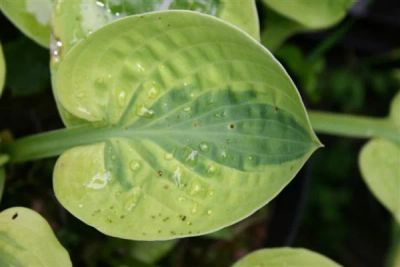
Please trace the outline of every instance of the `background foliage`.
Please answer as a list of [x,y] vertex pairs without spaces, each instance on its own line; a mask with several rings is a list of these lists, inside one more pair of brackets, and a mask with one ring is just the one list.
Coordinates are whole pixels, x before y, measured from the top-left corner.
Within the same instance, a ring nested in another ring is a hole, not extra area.
[[[46,160],[29,163],[8,170],[7,184],[0,210],[13,206],[23,206],[30,207],[42,214],[50,223],[62,244],[69,250],[72,260],[76,266],[120,266],[136,264],[136,266],[227,266],[245,254],[261,247],[288,246],[306,247],[319,252],[346,266],[384,266],[388,258],[387,252],[392,244],[392,218],[370,192],[361,178],[357,163],[358,153],[366,141],[320,136],[326,148],[318,151],[297,178],[268,206],[237,225],[209,236],[164,243],[140,243],[106,237],[67,213],[56,201],[51,183],[54,160]],[[399,61],[400,53],[397,49],[400,43],[398,36],[400,25],[398,15],[400,11],[396,0],[373,1],[358,1],[343,22],[327,30],[296,34],[275,49],[274,53],[286,67],[302,92],[306,105],[310,108],[377,116],[384,116],[388,113],[390,101],[398,90],[400,81]],[[49,60],[48,51],[23,36],[4,16],[0,15],[1,39],[7,64],[6,88],[0,101],[0,129],[9,129],[1,135],[10,139],[10,132],[15,137],[62,127],[51,91],[48,64]],[[267,18],[272,14],[262,3],[258,4],[262,32],[267,29]]]

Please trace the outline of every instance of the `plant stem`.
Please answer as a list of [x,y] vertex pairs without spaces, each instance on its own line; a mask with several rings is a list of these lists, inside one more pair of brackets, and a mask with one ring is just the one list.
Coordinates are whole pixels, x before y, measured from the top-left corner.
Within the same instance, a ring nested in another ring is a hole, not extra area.
[[[74,128],[67,128],[29,136],[19,139],[14,142],[5,145],[2,151],[9,155],[11,162],[20,162],[56,156],[73,147],[91,144],[109,139],[111,137],[122,136],[130,131],[125,132],[121,129],[110,127],[97,128],[92,126],[83,126]],[[375,118],[359,116],[346,115],[315,111],[310,111],[309,114],[314,130],[320,133],[359,138],[364,138],[379,137],[389,139],[400,144],[400,133],[390,121],[388,118]]]
[[113,130],[112,128],[101,128],[103,129],[87,126],[83,126],[84,127],[68,128],[62,129],[28,136],[17,140],[9,144],[5,145],[5,151],[10,157],[10,162],[20,162],[51,157],[59,155],[68,149],[76,146],[92,144],[107,139],[107,138]]
[[391,140],[400,144],[400,132],[388,118],[379,118],[341,114],[316,111],[310,111],[309,116],[313,127],[316,132],[326,134],[343,136],[357,138],[366,138],[379,137]]

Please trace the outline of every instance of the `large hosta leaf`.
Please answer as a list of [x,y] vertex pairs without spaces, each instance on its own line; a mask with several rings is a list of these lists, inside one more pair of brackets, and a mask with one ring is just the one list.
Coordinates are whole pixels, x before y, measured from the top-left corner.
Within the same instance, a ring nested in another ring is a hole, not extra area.
[[26,266],[45,267],[56,266],[61,267],[72,266],[68,253],[61,245],[56,238],[47,222],[38,214],[30,209],[19,207],[14,207],[6,210],[0,213],[0,266]]
[[[392,213],[396,220],[400,223],[400,144],[392,141],[381,139],[373,139],[364,146],[360,154],[360,158],[359,162],[362,175],[369,188],[379,201]],[[391,107],[390,120],[399,131],[400,136],[400,92],[393,101]]]
[[25,34],[44,47],[48,47],[50,42],[50,21],[52,5],[53,0],[0,0],[0,8],[9,19]]
[[265,249],[259,250],[250,254],[237,262],[233,267],[300,267],[340,267],[340,265],[325,257],[315,252],[310,251],[305,249],[297,248],[275,248],[271,249]]
[[298,0],[294,1],[290,0],[263,0],[264,3],[270,8],[282,15],[303,25],[308,28],[322,28],[330,26],[338,22],[346,15],[347,11],[353,4],[355,0],[320,0],[316,1],[312,0]]
[[257,12],[254,0],[237,1],[227,0],[148,0],[144,1],[132,0],[56,0],[54,12],[54,32],[56,40],[53,44],[53,55],[56,60],[64,55],[71,47],[94,31],[107,24],[115,20],[129,15],[133,15],[153,11],[157,11],[171,9],[177,9],[192,10],[208,14],[219,17],[236,25],[246,31],[255,38],[259,40],[259,28]]
[[93,126],[79,140],[84,145],[73,148],[64,153],[57,162],[54,173],[54,185],[57,198],[71,212],[80,219],[107,234],[125,238],[144,240],[166,239],[207,233],[231,224],[249,215],[269,201],[290,181],[315,149],[320,145],[312,130],[299,94],[285,71],[269,52],[253,39],[236,28],[214,17],[187,11],[166,11],[125,18],[103,27],[71,50],[62,62],[55,82],[61,107],[72,115],[67,124],[72,125],[77,121]]
[[6,73],[5,66],[4,56],[3,53],[1,43],[0,44],[0,97],[1,95],[3,90],[5,78],[5,71]]

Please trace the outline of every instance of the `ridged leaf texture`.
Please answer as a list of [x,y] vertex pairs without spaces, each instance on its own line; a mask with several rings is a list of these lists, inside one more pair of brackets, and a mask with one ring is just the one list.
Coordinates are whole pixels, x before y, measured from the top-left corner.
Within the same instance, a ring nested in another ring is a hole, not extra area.
[[108,235],[140,240],[158,240],[203,234],[214,231],[243,219],[270,201],[294,176],[311,154],[320,144],[312,130],[300,97],[293,83],[283,68],[269,52],[247,34],[215,17],[187,11],[165,11],[129,17],[114,22],[93,33],[83,42],[73,48],[61,63],[56,81],[57,93],[61,108],[69,114],[67,124],[88,127],[84,143],[65,152],[57,162],[54,173],[54,185],[57,198],[74,215]]

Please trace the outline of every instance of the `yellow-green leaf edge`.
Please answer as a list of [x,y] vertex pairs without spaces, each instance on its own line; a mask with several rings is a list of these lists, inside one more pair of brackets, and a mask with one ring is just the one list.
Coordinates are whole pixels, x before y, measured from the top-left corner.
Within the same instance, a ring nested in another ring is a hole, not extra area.
[[[385,207],[389,210],[397,222],[400,223],[400,144],[389,140],[375,138],[368,142],[361,150],[359,158],[359,164],[362,176],[370,190],[381,203]],[[388,123],[392,124],[395,129],[397,129],[400,136],[400,93],[397,93],[392,102],[390,109],[390,115],[388,119]]]
[[0,213],[0,266],[15,266],[56,267],[68,267],[72,266],[68,253],[62,246],[57,239],[45,219],[33,210],[22,207],[16,207],[5,210]]
[[290,267],[294,266],[299,267],[339,267],[341,266],[330,259],[322,255],[312,251],[306,249],[300,248],[270,248],[268,249],[262,249],[251,253],[238,261],[231,267]]
[[1,95],[4,87],[6,71],[6,67],[4,57],[3,51],[1,43],[0,44],[0,97]]

